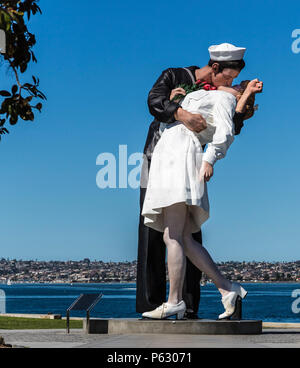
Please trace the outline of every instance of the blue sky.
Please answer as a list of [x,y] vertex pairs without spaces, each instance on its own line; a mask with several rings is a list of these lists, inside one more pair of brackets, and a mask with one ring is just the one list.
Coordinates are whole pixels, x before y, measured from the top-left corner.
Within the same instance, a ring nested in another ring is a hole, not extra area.
[[[285,261],[299,259],[300,228],[299,149],[300,124],[299,119],[299,73],[300,55],[292,52],[292,31],[300,28],[298,1],[270,1],[232,2],[217,1],[211,6],[208,2],[190,1],[153,1],[146,4],[136,1],[99,1],[59,0],[39,1],[44,14],[33,17],[28,26],[37,36],[35,51],[38,60],[21,79],[28,79],[33,74],[39,76],[41,83],[40,88],[48,97],[41,114],[37,114],[34,123],[22,122],[10,129],[11,134],[4,137],[0,145],[1,187],[1,256],[20,259],[80,259],[85,258],[117,261],[134,260],[137,256],[139,193],[138,189],[99,189],[96,185],[96,175],[100,168],[96,164],[96,157],[103,152],[118,153],[119,145],[128,145],[128,155],[143,150],[148,128],[152,120],[146,105],[147,93],[164,68],[194,65],[204,66],[208,59],[207,48],[212,44],[227,42],[248,48],[244,58],[247,64],[237,81],[258,77],[265,82],[264,94],[258,97],[259,110],[254,118],[246,123],[241,135],[237,137],[226,158],[216,164],[214,178],[208,183],[212,217],[203,227],[204,244],[217,261],[236,260],[254,260]],[[3,64],[1,70],[2,90],[14,80]]]

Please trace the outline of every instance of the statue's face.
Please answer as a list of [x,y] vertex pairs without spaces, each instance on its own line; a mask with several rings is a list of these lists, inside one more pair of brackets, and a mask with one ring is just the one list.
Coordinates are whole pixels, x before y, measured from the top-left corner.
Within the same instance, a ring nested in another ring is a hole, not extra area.
[[[240,72],[236,70],[227,68],[223,69],[223,71],[222,72],[218,72],[218,64],[216,62],[212,67],[212,82],[215,87],[224,86],[230,87],[231,86],[234,79],[238,76]],[[214,65],[217,65],[217,67],[214,67]]]

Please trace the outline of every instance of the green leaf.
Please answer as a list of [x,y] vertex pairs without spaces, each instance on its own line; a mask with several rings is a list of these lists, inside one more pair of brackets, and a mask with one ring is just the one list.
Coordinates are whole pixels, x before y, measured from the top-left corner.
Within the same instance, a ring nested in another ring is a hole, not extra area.
[[13,85],[12,90],[12,94],[15,95],[16,94],[18,90],[18,86],[17,85]]
[[10,97],[11,95],[8,91],[4,90],[1,90],[0,92],[0,96]]
[[36,107],[40,112],[42,108],[42,103],[38,103],[36,106]]
[[18,120],[18,116],[17,115],[13,115],[9,118],[11,119],[9,120],[11,125],[15,125],[16,124]]

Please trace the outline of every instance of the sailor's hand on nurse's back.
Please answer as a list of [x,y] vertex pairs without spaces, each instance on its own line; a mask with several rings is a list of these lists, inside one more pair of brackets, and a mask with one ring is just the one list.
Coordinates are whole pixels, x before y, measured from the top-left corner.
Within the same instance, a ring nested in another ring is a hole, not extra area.
[[203,161],[202,164],[199,175],[199,179],[200,181],[204,180],[204,181],[208,182],[213,175],[214,172],[213,167],[211,164],[206,161]]
[[181,121],[187,128],[197,133],[199,133],[208,127],[205,119],[203,118],[201,114],[193,114],[181,108],[178,108],[174,115],[174,116],[177,121]]

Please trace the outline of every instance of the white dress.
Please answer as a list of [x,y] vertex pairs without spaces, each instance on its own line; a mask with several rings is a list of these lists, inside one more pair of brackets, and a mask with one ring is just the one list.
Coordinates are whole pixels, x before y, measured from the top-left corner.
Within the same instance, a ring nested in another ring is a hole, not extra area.
[[[188,205],[192,233],[198,232],[203,224],[209,217],[209,202],[207,192],[207,183],[199,179],[199,174],[203,159],[213,165],[216,161],[224,157],[234,138],[234,125],[232,121],[236,106],[236,98],[230,93],[216,90],[212,91],[199,90],[188,94],[181,103],[182,108],[192,113],[201,114],[206,120],[208,128],[200,133],[191,132],[182,122],[176,122],[172,124],[160,123],[161,136],[153,151],[146,192],[142,212],[144,219],[144,224],[158,231],[163,232],[164,228],[162,209],[175,203],[184,202]],[[207,150],[203,152],[202,145],[207,144]]]

